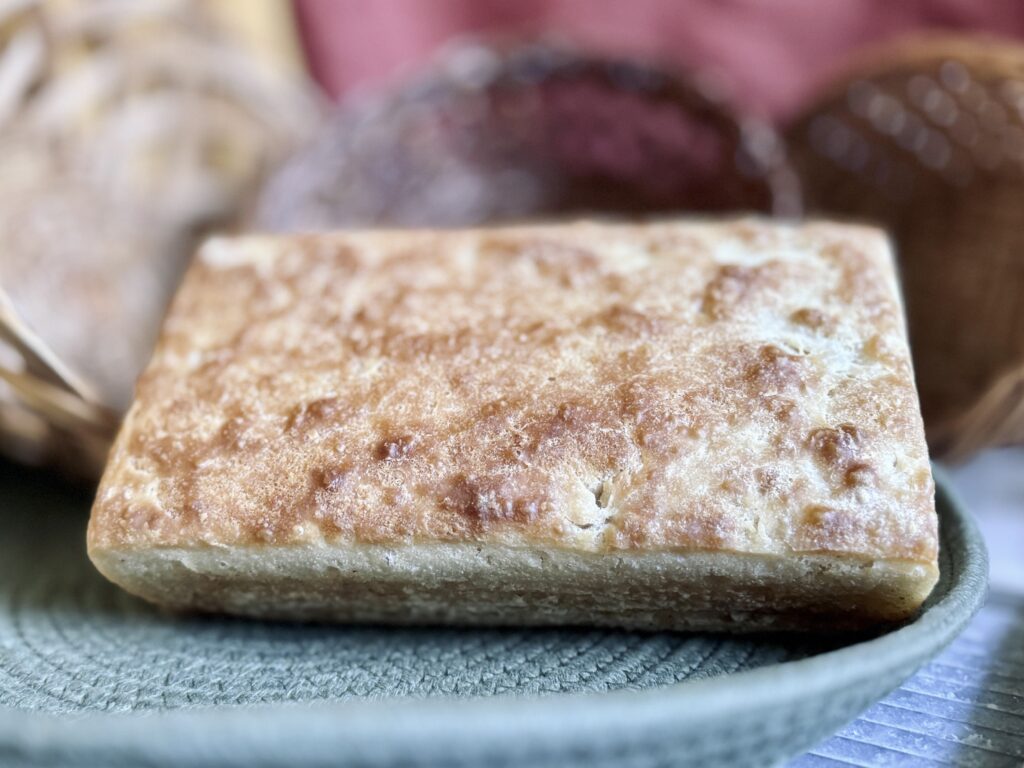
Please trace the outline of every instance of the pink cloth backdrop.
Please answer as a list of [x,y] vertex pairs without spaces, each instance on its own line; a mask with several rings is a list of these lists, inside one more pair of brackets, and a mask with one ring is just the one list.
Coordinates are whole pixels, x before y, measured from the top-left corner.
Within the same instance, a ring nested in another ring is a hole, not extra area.
[[1001,35],[1024,36],[1024,0],[296,0],[298,16],[312,71],[328,93],[336,97],[356,87],[379,85],[416,68],[440,45],[456,36],[479,35],[513,38],[542,34],[598,51],[639,56],[674,64],[705,67],[715,71],[742,105],[778,117],[788,115],[844,55],[864,44],[924,28],[984,30]]

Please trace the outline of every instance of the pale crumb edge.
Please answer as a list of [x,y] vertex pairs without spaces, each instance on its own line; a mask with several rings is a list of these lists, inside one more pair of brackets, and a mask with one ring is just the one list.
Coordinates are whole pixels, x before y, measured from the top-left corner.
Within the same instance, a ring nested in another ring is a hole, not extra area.
[[647,630],[816,631],[870,629],[899,623],[916,614],[939,578],[935,563],[815,553],[782,555],[715,552],[582,553],[552,548],[532,548],[456,543],[433,543],[395,547],[375,545],[149,548],[90,548],[89,555],[98,570],[111,581],[143,599],[174,610],[225,613],[256,618],[357,623],[495,626],[597,626]]

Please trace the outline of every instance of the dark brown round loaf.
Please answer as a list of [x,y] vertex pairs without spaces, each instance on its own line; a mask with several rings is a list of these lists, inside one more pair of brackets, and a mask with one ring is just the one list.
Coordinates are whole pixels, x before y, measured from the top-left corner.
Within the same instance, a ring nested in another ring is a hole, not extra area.
[[445,53],[425,76],[341,109],[318,139],[289,163],[268,185],[258,207],[257,225],[276,230],[326,229],[352,225],[473,225],[541,216],[731,210],[795,212],[797,190],[774,133],[766,123],[737,114],[711,83],[636,63],[592,57],[538,44],[506,49],[466,42]]

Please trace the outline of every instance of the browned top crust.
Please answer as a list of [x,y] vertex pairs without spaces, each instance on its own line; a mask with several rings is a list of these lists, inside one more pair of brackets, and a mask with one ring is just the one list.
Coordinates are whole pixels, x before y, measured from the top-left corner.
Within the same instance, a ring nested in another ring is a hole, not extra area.
[[110,457],[88,529],[90,548],[280,545],[314,542],[393,545],[445,541],[570,548],[583,551],[695,550],[763,553],[824,552],[934,564],[938,548],[933,488],[889,246],[878,230],[825,223],[798,226],[743,220],[619,225],[585,223],[486,230],[366,232],[211,240],[201,249],[171,309],[160,342]]

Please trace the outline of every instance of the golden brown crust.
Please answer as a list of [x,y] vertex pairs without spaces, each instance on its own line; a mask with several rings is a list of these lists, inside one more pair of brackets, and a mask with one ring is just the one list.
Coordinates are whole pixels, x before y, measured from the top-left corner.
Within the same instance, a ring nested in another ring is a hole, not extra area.
[[926,564],[934,575],[937,539],[932,482],[889,248],[881,233],[868,228],[819,223],[795,226],[746,220],[635,225],[579,224],[452,232],[407,231],[212,240],[200,251],[172,307],[162,338],[110,457],[89,525],[92,551],[163,547],[292,545],[310,542],[389,546],[445,542],[553,548],[580,552],[715,551],[764,554],[831,553],[846,558]]

